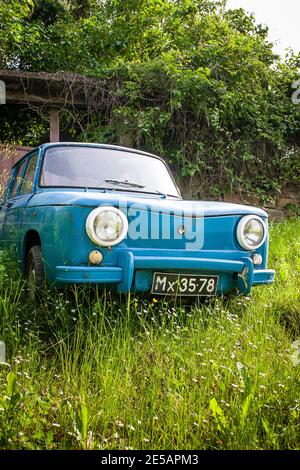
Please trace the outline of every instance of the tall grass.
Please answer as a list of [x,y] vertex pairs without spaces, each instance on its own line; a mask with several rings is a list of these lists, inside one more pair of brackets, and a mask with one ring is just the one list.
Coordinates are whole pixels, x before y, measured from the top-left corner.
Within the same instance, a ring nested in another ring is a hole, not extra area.
[[49,291],[40,307],[27,300],[26,286],[22,280],[12,276],[12,267],[2,262],[0,296],[0,338],[7,344],[7,365],[0,365],[0,448],[51,449],[294,449],[300,448],[300,357],[297,340],[300,335],[300,220],[295,219],[271,227],[270,265],[276,269],[277,280],[275,285],[254,288],[251,296],[222,299],[186,306],[176,302],[131,296],[119,297],[86,288],[79,288],[63,292]]

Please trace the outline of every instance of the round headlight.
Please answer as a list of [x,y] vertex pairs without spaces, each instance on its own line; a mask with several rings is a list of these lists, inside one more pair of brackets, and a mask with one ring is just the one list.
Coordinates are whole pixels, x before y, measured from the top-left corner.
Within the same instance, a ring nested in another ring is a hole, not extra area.
[[254,215],[250,215],[242,218],[239,222],[237,228],[237,238],[239,243],[244,249],[249,250],[254,250],[260,247],[264,242],[266,238],[267,234],[266,227],[264,221],[259,217]]
[[111,206],[103,206],[93,210],[86,219],[86,230],[89,237],[92,241],[98,245],[107,247],[115,245],[121,242],[126,236],[128,229],[128,220],[122,211]]

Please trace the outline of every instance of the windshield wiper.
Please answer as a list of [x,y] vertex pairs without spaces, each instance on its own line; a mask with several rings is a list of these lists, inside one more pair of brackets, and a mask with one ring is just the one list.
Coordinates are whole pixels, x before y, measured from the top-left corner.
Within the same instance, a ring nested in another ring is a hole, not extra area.
[[133,182],[127,181],[129,180],[113,179],[105,179],[105,182],[114,184],[118,184],[121,185],[134,187],[143,189],[145,186]]
[[169,197],[174,197],[180,199],[182,198],[179,196],[166,193],[151,187],[145,186],[144,187],[144,191],[140,191],[144,193],[148,193],[153,194],[153,193],[158,194],[164,197],[164,198]]
[[163,192],[153,188],[126,180],[116,179],[105,179],[105,182],[118,185],[129,186],[135,188],[141,189],[145,190],[140,192],[149,193],[153,193],[158,194],[164,197],[165,198],[168,196],[179,198],[181,198],[179,196],[167,194]]

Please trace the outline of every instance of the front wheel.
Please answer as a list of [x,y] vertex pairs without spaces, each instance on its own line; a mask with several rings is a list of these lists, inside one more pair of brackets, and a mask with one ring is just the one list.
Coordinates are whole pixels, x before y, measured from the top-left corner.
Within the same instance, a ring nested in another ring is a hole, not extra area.
[[38,298],[43,288],[45,283],[44,264],[42,256],[41,247],[38,245],[34,245],[36,246],[31,247],[28,253],[27,263],[26,276],[29,286],[29,294],[30,298],[34,299],[34,300]]

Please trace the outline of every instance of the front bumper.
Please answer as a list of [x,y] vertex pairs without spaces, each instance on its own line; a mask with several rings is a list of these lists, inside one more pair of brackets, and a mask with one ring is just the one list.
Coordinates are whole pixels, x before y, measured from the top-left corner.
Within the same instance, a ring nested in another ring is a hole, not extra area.
[[266,284],[271,284],[274,282],[275,274],[273,270],[260,269],[261,270],[254,269],[253,263],[251,257],[244,257],[237,259],[224,259],[220,258],[176,256],[156,256],[158,255],[147,256],[139,254],[135,256],[131,251],[119,252],[117,266],[103,266],[99,267],[91,266],[57,266],[55,277],[57,283],[80,283],[116,285],[118,291],[124,293],[131,291],[146,291],[150,289],[151,285],[152,275],[154,271],[184,272],[195,272],[211,274],[218,274],[220,277],[220,282],[218,288],[218,294],[226,293],[232,289],[237,288],[241,293],[245,294],[249,293],[253,285]]

